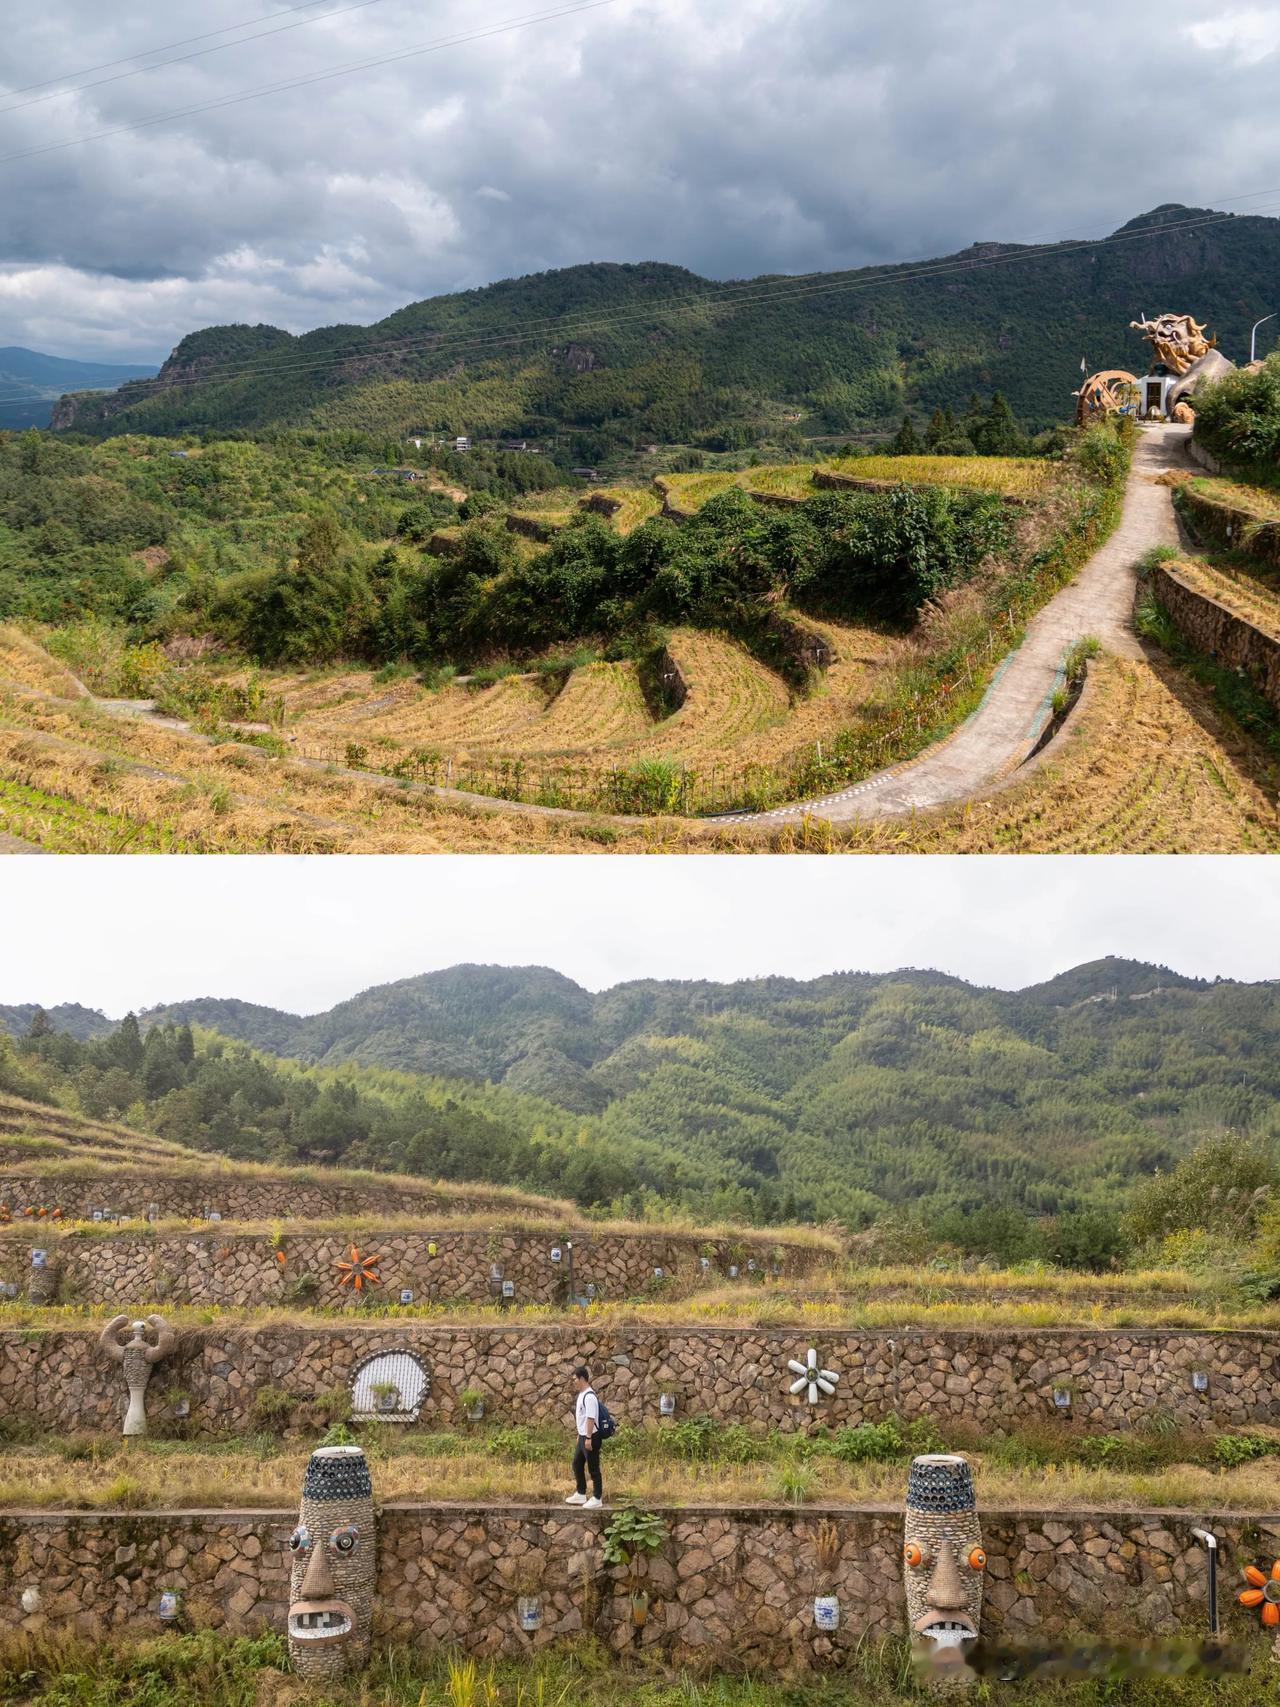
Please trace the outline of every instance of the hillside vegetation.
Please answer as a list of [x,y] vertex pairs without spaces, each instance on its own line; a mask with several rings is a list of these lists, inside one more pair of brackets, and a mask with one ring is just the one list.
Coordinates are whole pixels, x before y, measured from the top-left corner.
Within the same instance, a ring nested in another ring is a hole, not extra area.
[[400,436],[415,432],[552,440],[565,462],[600,460],[651,441],[733,448],[802,433],[840,435],[897,423],[905,409],[962,408],[972,392],[997,388],[1034,427],[1063,419],[1083,351],[1106,353],[1106,364],[1143,372],[1146,348],[1127,323],[1156,295],[1211,321],[1229,355],[1242,351],[1252,321],[1267,310],[1280,261],[1280,220],[1238,215],[1205,225],[1208,211],[1167,205],[1131,221],[1101,248],[980,244],[941,263],[865,269],[846,274],[719,283],[661,263],[580,266],[412,304],[372,327],[326,327],[297,338],[269,326],[226,325],[192,333],[177,346],[155,382],[108,397],[65,400],[54,421],[84,430],[170,432],[298,426]]
[[[87,1044],[54,1034],[10,1046],[2,1065],[17,1094],[74,1101],[93,1118],[128,1117],[172,1141],[233,1155],[398,1169],[431,1177],[498,1180],[638,1215],[651,1200],[713,1216],[866,1220],[897,1210],[971,1218],[997,1204],[1017,1213],[1115,1212],[1136,1180],[1225,1129],[1274,1145],[1280,1084],[1280,995],[1274,985],[1200,984],[1157,969],[1102,962],[1051,986],[1015,993],[979,990],[938,974],[838,975],[804,984],[778,978],[733,986],[637,982],[594,996],[545,969],[462,968],[381,987],[307,1020],[234,1002],[200,1001],[156,1011],[145,1039],[132,1027]],[[179,1060],[176,1038],[184,1024],[202,1027],[190,1062]]]

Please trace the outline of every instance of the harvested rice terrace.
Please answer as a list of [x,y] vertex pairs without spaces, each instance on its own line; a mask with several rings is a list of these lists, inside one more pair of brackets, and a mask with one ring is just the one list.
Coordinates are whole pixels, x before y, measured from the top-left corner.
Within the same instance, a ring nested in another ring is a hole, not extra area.
[[837,458],[818,466],[810,464],[768,465],[736,471],[699,472],[658,476],[654,483],[668,513],[682,518],[696,513],[709,499],[735,486],[758,497],[802,501],[831,489],[886,486],[898,484],[929,484],[995,494],[1024,503],[1046,495],[1057,475],[1056,465],[1046,459],[988,457],[874,456]]
[[1203,559],[1184,555],[1170,565],[1192,588],[1272,637],[1280,640],[1280,572],[1267,573],[1225,563],[1211,564]]
[[656,760],[699,778],[701,809],[716,805],[721,789],[730,803],[748,774],[765,768],[786,770],[813,753],[816,742],[833,739],[867,704],[903,644],[873,629],[805,617],[798,624],[826,647],[833,661],[804,696],[793,693],[782,678],[727,636],[696,629],[676,629],[669,638],[664,674],[679,684],[683,699],[675,710],[651,703],[636,661],[594,661],[563,672],[513,674],[485,684],[460,683],[432,689],[410,680],[380,686],[370,671],[261,677],[264,692],[282,709],[277,726],[295,755],[326,763],[349,764],[489,793],[504,793],[503,778],[517,798],[593,809],[624,805],[610,781],[614,774]]
[[[1143,1507],[1225,1512],[1273,1510],[1279,1432],[1257,1427],[1225,1441],[1251,1441],[1255,1461],[1231,1465],[1232,1445],[1217,1446],[1218,1437],[1161,1433],[1093,1436],[1050,1424],[988,1440],[961,1426],[874,1424],[788,1436],[693,1418],[645,1425],[623,1418],[619,1434],[605,1449],[605,1474],[610,1505],[632,1500],[647,1506],[900,1505],[907,1464],[914,1450],[963,1450],[974,1468],[979,1508],[1131,1511]],[[313,1441],[272,1434],[265,1407],[262,1433],[215,1443],[149,1437],[130,1441],[82,1432],[37,1442],[12,1425],[0,1472],[0,1509],[105,1510],[254,1509],[295,1506],[300,1459]],[[570,1437],[567,1425],[472,1426],[461,1432],[433,1432],[428,1425],[364,1424],[354,1430],[370,1459],[378,1499],[560,1504],[566,1490]],[[172,1431],[162,1393],[148,1399],[154,1428]]]
[[[153,847],[198,851],[638,851],[1059,852],[1267,852],[1280,850],[1277,767],[1218,712],[1208,692],[1164,660],[1101,658],[1092,664],[1086,691],[1053,755],[1009,787],[985,792],[962,806],[903,819],[856,823],[837,833],[828,825],[697,825],[661,817],[634,824],[505,811],[441,797],[339,768],[299,764],[232,741],[208,743],[151,719],[114,717],[85,699],[50,699],[0,691],[0,832],[49,851],[134,852]],[[330,705],[336,692],[353,692],[352,674],[292,680],[300,711],[307,698]],[[789,720],[820,714],[816,698],[791,709]],[[756,741],[783,740],[786,722],[757,734]],[[374,691],[364,672],[353,683]]]

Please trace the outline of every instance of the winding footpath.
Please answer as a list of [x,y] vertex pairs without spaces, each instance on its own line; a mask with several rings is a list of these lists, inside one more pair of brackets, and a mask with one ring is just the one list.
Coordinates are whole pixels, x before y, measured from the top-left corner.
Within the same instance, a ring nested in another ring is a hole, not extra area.
[[1065,658],[1078,639],[1093,635],[1108,652],[1130,657],[1142,655],[1131,625],[1138,561],[1155,546],[1180,544],[1180,531],[1170,489],[1157,478],[1166,471],[1192,469],[1187,450],[1190,428],[1181,426],[1152,426],[1139,433],[1119,523],[1104,545],[1086,562],[1073,582],[1059,593],[1031,620],[1022,644],[1001,663],[978,709],[950,736],[915,759],[829,795],[757,814],[735,814],[719,822],[778,822],[807,816],[836,823],[901,815],[955,803],[1009,777],[1034,752],[1051,717],[1053,693],[1063,684]]
[[[1118,526],[1075,578],[1031,620],[1022,644],[1001,662],[979,707],[955,732],[917,757],[832,794],[759,813],[727,814],[702,823],[765,825],[810,817],[837,823],[899,816],[956,803],[1008,780],[1036,750],[1052,716],[1052,697],[1064,680],[1064,662],[1073,645],[1086,635],[1095,637],[1106,651],[1133,658],[1142,655],[1131,625],[1137,564],[1152,547],[1182,543],[1171,491],[1158,477],[1168,470],[1193,470],[1187,448],[1189,427],[1153,426],[1140,431]],[[648,820],[508,801],[425,783],[407,783],[382,774],[292,757],[288,765],[403,793],[426,793],[448,804],[497,813],[638,824]],[[80,695],[114,717],[160,725],[203,744],[213,744],[183,719],[158,716],[152,701],[100,700],[77,680]],[[41,851],[15,837],[0,835],[0,854]],[[133,761],[126,768],[180,782],[183,778]],[[36,690],[34,697],[57,702],[59,696]],[[47,745],[67,745],[56,737],[41,738]]]

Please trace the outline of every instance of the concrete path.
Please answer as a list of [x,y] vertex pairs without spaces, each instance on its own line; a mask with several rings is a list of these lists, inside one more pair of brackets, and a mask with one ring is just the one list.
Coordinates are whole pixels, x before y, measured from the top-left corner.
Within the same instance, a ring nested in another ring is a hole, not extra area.
[[758,814],[733,814],[731,821],[781,821],[806,815],[836,822],[896,816],[959,801],[1008,776],[1033,753],[1052,715],[1051,698],[1064,679],[1063,662],[1074,643],[1088,634],[1098,639],[1106,650],[1126,656],[1142,655],[1131,626],[1137,563],[1154,546],[1180,544],[1179,527],[1170,489],[1156,480],[1167,469],[1191,469],[1186,447],[1190,428],[1158,425],[1140,432],[1118,527],[1073,580],[1032,619],[1022,645],[1001,663],[980,706],[954,734],[910,762],[823,797]]

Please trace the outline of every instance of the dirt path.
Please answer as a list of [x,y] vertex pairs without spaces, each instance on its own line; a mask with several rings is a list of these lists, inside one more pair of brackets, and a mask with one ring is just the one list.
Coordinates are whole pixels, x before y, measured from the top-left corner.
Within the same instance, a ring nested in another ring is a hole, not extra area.
[[1096,637],[1107,651],[1131,658],[1142,655],[1131,628],[1136,564],[1154,546],[1179,544],[1180,535],[1170,489],[1157,481],[1165,470],[1191,468],[1186,448],[1190,428],[1166,426],[1144,429],[1138,439],[1119,525],[1070,585],[1057,594],[1030,623],[1023,644],[1000,665],[980,706],[954,734],[913,761],[826,796],[755,815],[735,816],[734,821],[774,822],[808,815],[834,822],[902,815],[957,802],[1009,776],[1032,754],[1050,718],[1052,696],[1063,681],[1063,663],[1072,645],[1087,634]]

